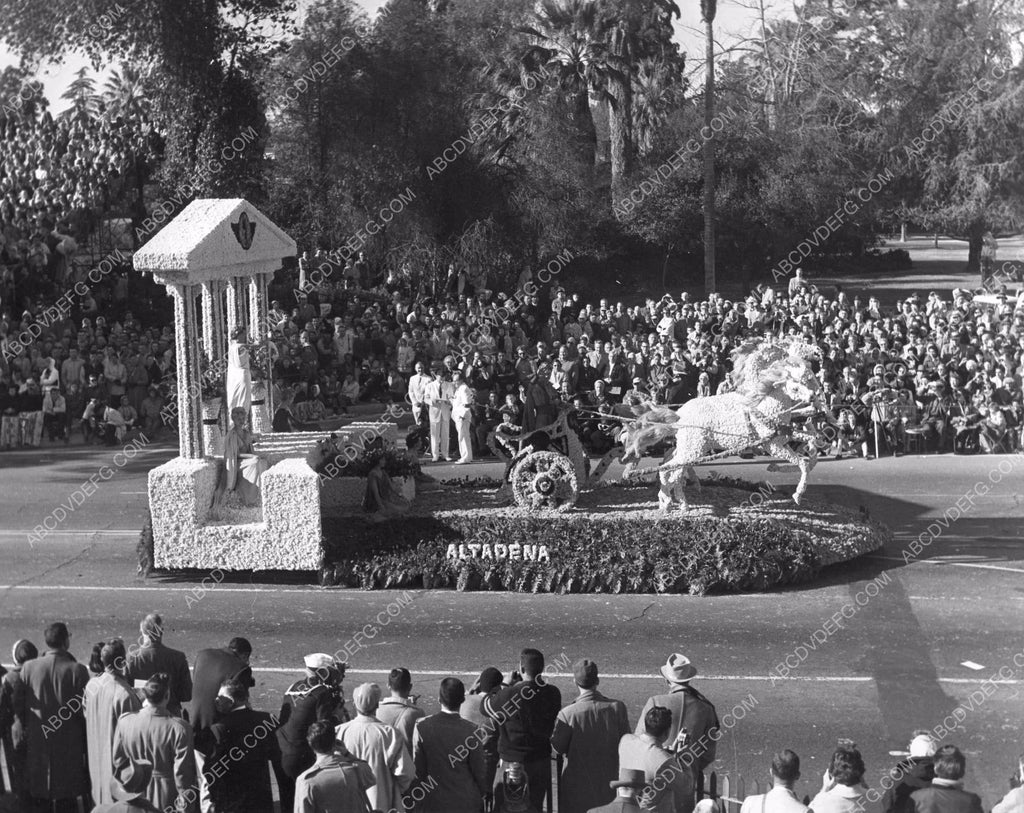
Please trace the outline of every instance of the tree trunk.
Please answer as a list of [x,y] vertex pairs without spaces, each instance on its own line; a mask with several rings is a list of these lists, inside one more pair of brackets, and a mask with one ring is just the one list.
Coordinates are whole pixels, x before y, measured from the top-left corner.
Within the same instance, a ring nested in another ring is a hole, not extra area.
[[907,231],[906,222],[901,222],[900,230],[900,243],[907,243]]
[[[704,267],[705,296],[716,291],[715,245],[715,147],[713,137],[707,137],[703,143],[704,177]],[[711,126],[714,115],[714,97],[715,89],[713,23],[707,20],[705,27],[706,39],[706,78],[704,116],[706,129],[704,134],[714,136]]]
[[578,160],[584,167],[594,167],[596,160],[597,138],[595,125],[589,102],[589,93],[585,90],[574,94],[572,115]]
[[966,270],[972,273],[979,273],[981,269],[981,257],[983,245],[983,241],[984,229],[980,228],[974,228],[969,232],[968,241],[969,252]]
[[610,79],[609,86],[612,99],[609,103],[609,117],[612,201],[614,207],[628,192],[626,184],[632,170],[631,79],[628,74],[622,79]]

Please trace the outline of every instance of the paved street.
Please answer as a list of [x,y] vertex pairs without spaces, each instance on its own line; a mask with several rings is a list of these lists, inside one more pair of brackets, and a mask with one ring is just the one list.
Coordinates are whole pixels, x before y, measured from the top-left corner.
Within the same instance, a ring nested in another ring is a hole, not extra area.
[[[258,683],[255,706],[275,710],[305,651],[350,649],[353,668],[345,685],[383,678],[391,665],[408,665],[430,711],[440,677],[454,673],[468,678],[489,663],[507,671],[519,647],[533,643],[552,659],[592,657],[606,676],[601,689],[627,701],[633,723],[645,697],[662,688],[656,669],[671,651],[683,651],[699,665],[701,689],[718,704],[720,716],[747,699],[719,747],[720,769],[750,779],[763,777],[773,749],[792,746],[805,761],[801,792],[813,794],[836,736],[851,736],[864,750],[872,786],[915,728],[930,728],[962,718],[962,728],[951,738],[969,754],[968,786],[981,791],[986,809],[1001,797],[1022,744],[1018,730],[1024,677],[1024,614],[1023,459],[1019,457],[906,457],[902,459],[823,461],[812,474],[810,492],[867,509],[898,532],[891,550],[826,572],[813,586],[760,595],[696,598],[684,596],[561,596],[439,592],[396,593],[325,589],[302,583],[263,585],[233,578],[195,593],[200,578],[143,580],[136,575],[135,544],[145,511],[146,471],[176,453],[167,445],[153,445],[117,469],[108,450],[75,446],[10,453],[0,458],[0,653],[24,634],[38,641],[45,621],[66,618],[74,632],[74,653],[83,658],[89,643],[120,633],[128,638],[142,613],[158,609],[168,622],[168,643],[190,653],[242,633],[254,642]],[[31,545],[27,534],[104,465],[111,476],[46,537]],[[765,474],[765,459],[750,462],[728,461],[709,467],[725,473],[792,485],[795,473]],[[471,467],[428,466],[438,478],[496,471],[493,463]],[[905,563],[903,553],[930,524],[939,537]],[[958,519],[955,502],[970,490],[979,495]],[[574,693],[564,668],[555,681],[566,700]],[[1002,679],[987,695],[978,688],[1002,669]],[[352,640],[366,625],[377,629],[372,638]],[[781,663],[788,676],[767,677]]]

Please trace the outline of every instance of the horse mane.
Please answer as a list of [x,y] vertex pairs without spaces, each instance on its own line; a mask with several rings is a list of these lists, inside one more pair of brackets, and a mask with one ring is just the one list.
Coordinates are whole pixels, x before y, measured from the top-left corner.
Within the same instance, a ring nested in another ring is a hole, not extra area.
[[733,353],[733,371],[732,376],[737,392],[751,399],[760,399],[795,377],[794,368],[802,372],[806,371],[811,359],[818,355],[818,349],[800,339],[779,340],[764,340],[752,339],[741,344]]
[[675,434],[678,428],[677,423],[679,419],[677,412],[673,409],[661,406],[654,406],[642,413],[631,423],[625,425],[622,434],[622,440],[625,450],[624,457],[628,458],[634,456],[639,459],[642,450],[646,449]]

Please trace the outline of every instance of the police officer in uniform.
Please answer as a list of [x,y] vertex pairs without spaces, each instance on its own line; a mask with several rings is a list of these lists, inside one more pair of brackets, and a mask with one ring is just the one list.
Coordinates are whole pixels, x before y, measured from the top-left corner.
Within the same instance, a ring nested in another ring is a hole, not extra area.
[[309,726],[307,738],[308,745],[315,754],[315,763],[300,775],[296,781],[294,807],[285,808],[282,801],[282,810],[293,810],[297,813],[336,813],[340,811],[358,811],[369,810],[369,802],[366,791],[376,784],[375,776],[368,763],[355,757],[336,740],[335,729],[329,722],[317,721]]
[[295,780],[315,762],[316,756],[307,741],[307,734],[312,724],[318,721],[326,721],[332,728],[351,719],[345,705],[344,693],[341,685],[347,664],[337,662],[333,656],[322,653],[314,653],[304,657],[306,677],[292,684],[286,691],[280,715],[281,724],[276,733],[279,742],[283,774],[287,785],[280,783],[282,810],[291,811]]

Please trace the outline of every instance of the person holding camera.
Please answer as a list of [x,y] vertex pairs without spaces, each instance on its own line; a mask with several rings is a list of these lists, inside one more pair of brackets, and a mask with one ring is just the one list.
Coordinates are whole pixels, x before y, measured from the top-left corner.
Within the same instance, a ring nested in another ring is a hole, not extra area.
[[296,779],[316,762],[316,754],[308,742],[307,735],[311,725],[318,720],[329,721],[333,728],[349,720],[342,683],[347,665],[324,653],[312,653],[304,657],[306,676],[290,686],[285,693],[280,714],[280,726],[275,733],[279,744],[282,772],[287,779],[279,784],[283,810],[291,810]]
[[561,691],[543,680],[544,655],[536,649],[528,648],[521,651],[520,666],[522,674],[513,670],[508,685],[484,700],[483,709],[485,714],[498,723],[500,768],[496,781],[496,793],[502,787],[502,799],[507,783],[506,774],[510,774],[516,787],[524,780],[529,803],[538,811],[543,809],[544,800],[551,787],[551,738],[561,705]]

